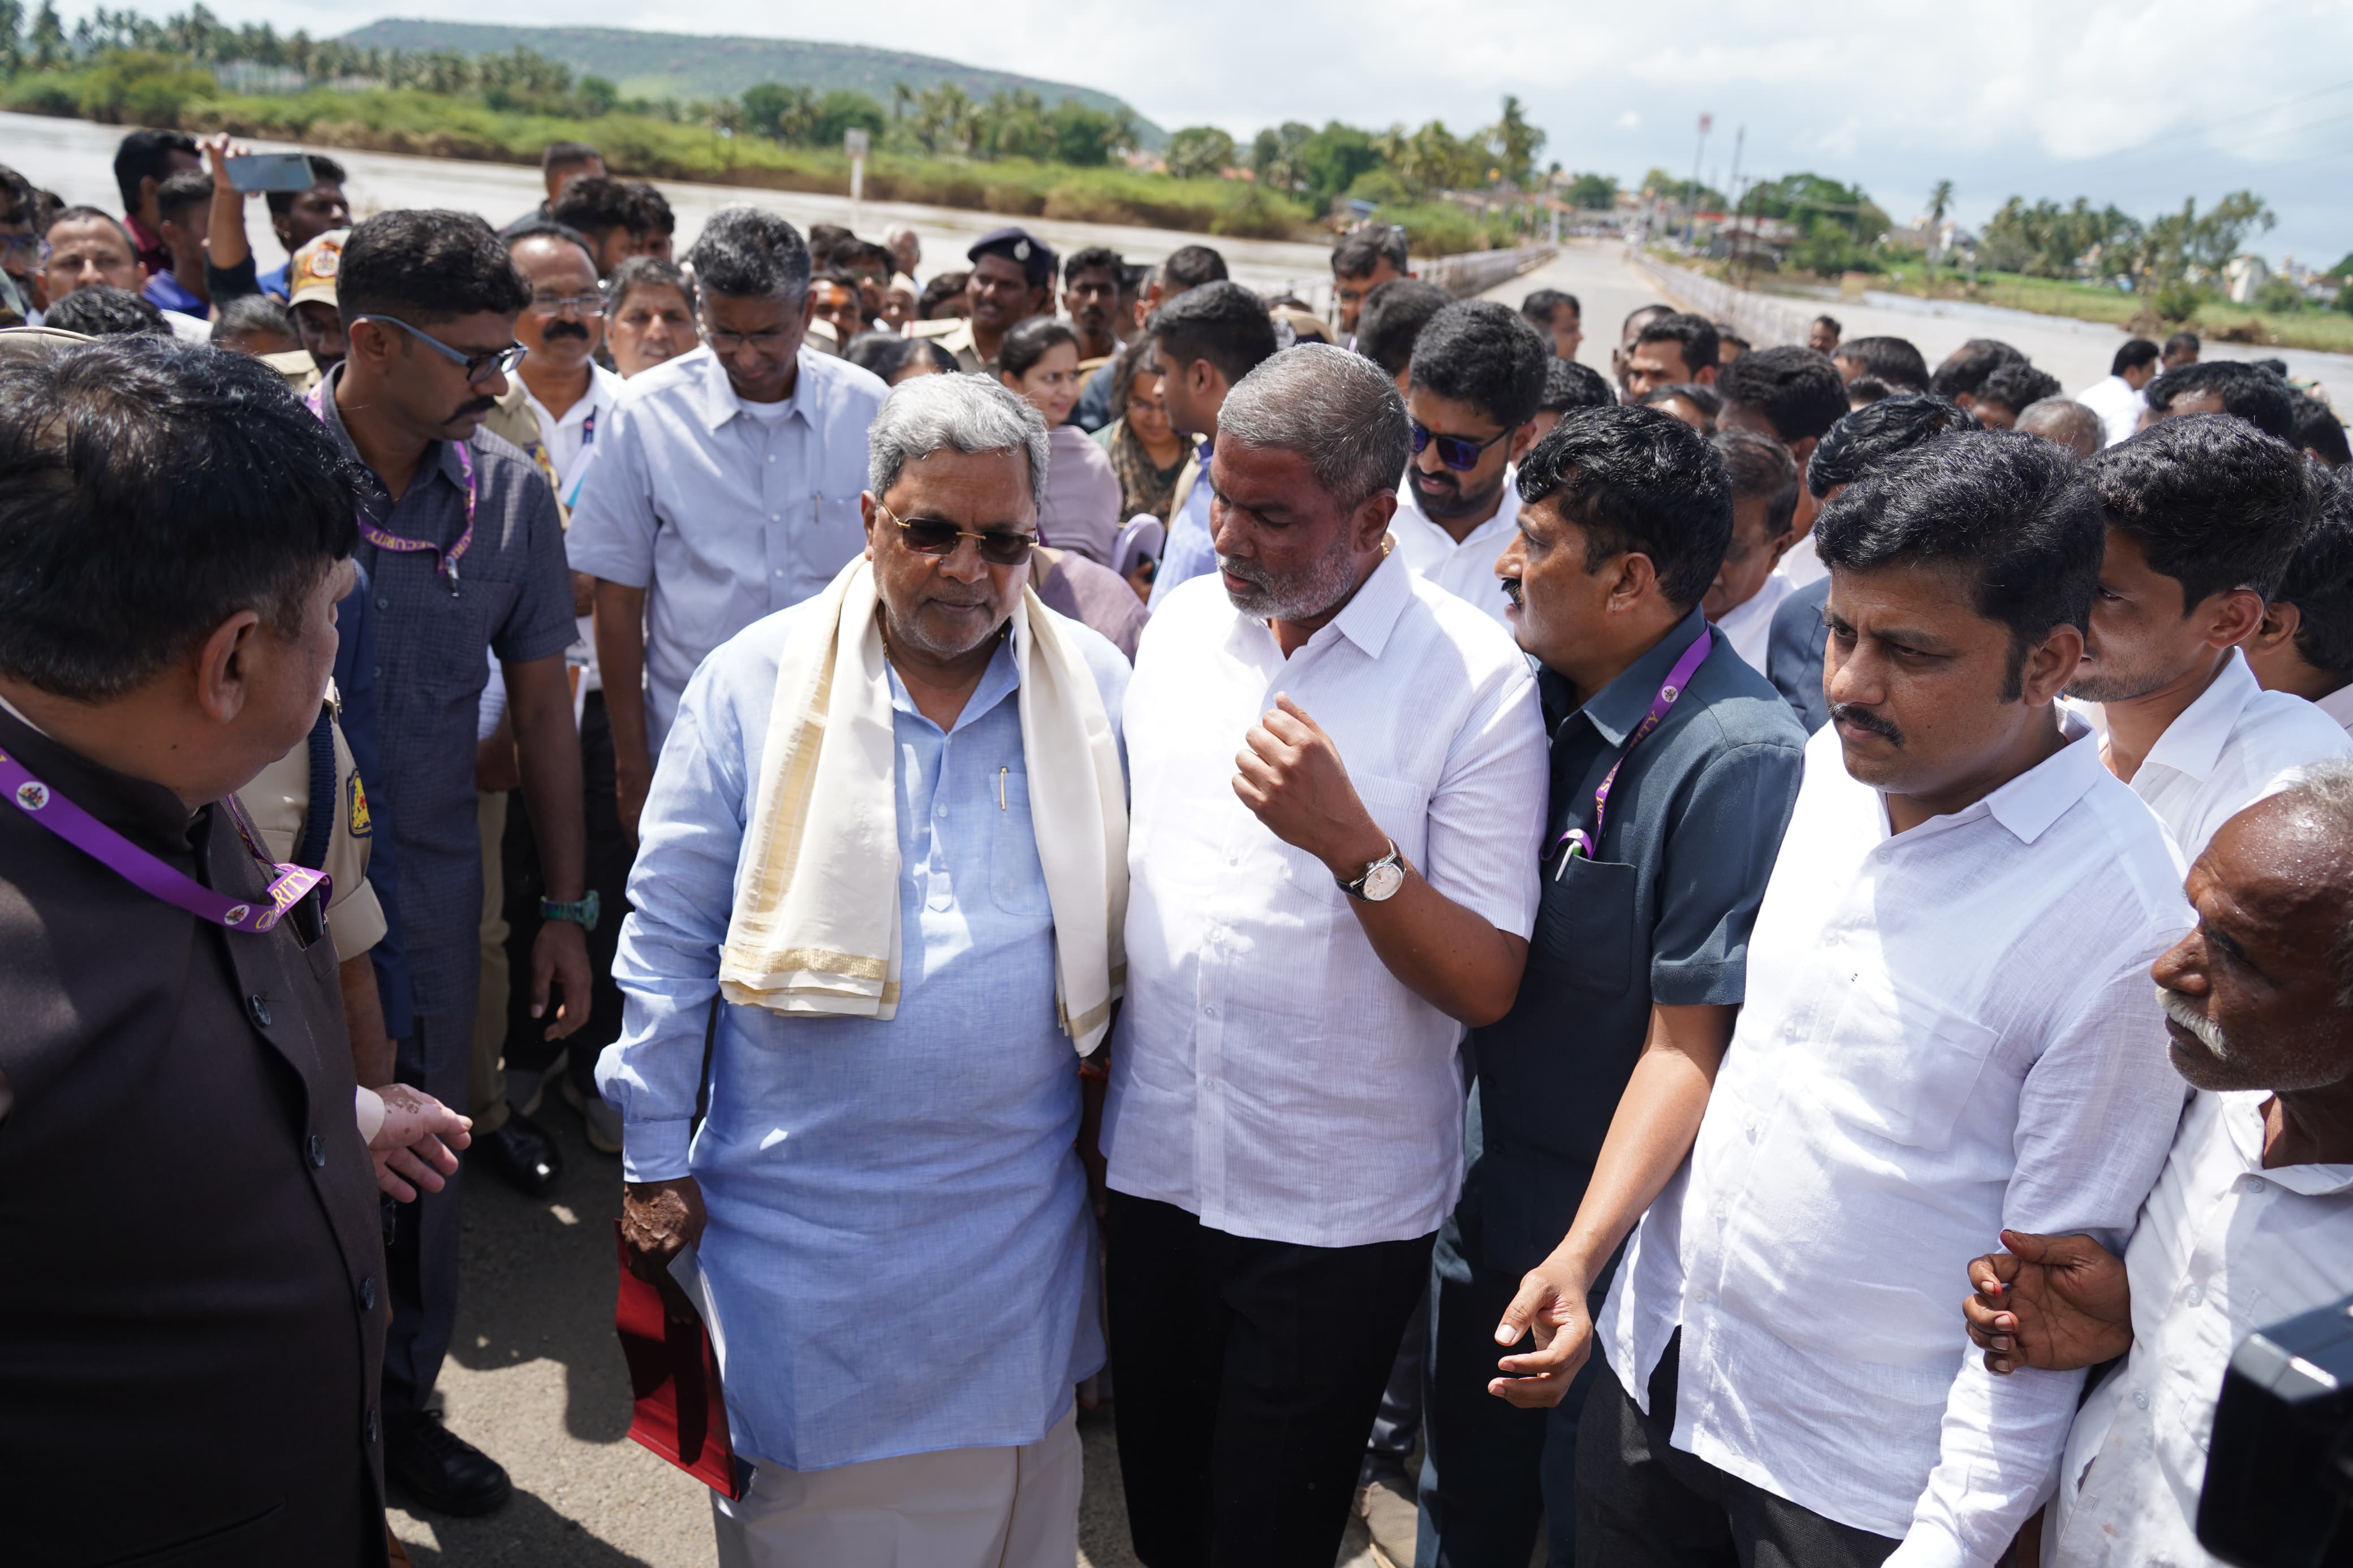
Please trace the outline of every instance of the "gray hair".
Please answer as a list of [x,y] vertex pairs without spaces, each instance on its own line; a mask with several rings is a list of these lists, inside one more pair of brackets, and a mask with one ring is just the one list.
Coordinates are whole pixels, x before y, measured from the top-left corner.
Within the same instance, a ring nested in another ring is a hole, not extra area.
[[1219,416],[1219,437],[1251,447],[1293,451],[1307,458],[1316,484],[1342,507],[1352,508],[1367,498],[1398,488],[1410,454],[1408,417],[1394,382],[1369,359],[1329,344],[1304,343],[1276,353],[1250,372],[1228,394]]
[[[2280,807],[2292,812],[2338,842],[2339,853],[2329,858],[2342,878],[2345,859],[2341,847],[2353,843],[2353,762],[2338,760],[2314,764],[2303,770],[2297,780],[2276,796]],[[2338,980],[2337,1001],[2341,1007],[2353,1007],[2353,918],[2349,918],[2334,934],[2328,955]]]
[[891,390],[870,429],[870,489],[878,500],[895,484],[906,464],[948,447],[963,454],[1019,450],[1025,456],[1033,502],[1043,504],[1050,463],[1049,434],[1042,417],[1032,405],[999,384],[979,376],[934,374],[914,378]]
[[2090,458],[2105,445],[2105,426],[2099,415],[2083,403],[2055,395],[2037,401],[2017,413],[2017,428],[2043,437],[2074,451],[2079,458]]

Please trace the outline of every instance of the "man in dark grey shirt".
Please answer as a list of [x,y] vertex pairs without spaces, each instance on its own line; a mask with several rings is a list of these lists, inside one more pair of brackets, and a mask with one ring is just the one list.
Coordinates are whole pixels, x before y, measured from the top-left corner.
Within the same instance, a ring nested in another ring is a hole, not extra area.
[[[478,928],[483,898],[474,781],[476,710],[495,655],[503,670],[526,797],[549,891],[533,966],[533,1015],[548,1006],[552,1037],[585,1023],[591,988],[585,938],[582,779],[563,652],[576,636],[560,518],[547,483],[521,450],[479,428],[519,356],[512,326],[531,290],[486,223],[461,213],[401,210],[357,225],[342,251],[339,294],[350,354],[312,395],[316,412],[361,468],[359,558],[372,584],[382,765],[393,797],[416,1028],[397,1047],[398,1076],[449,1104],[465,1103],[479,969]],[[504,1471],[422,1410],[448,1343],[456,1307],[459,1182],[401,1212],[387,1268],[395,1313],[384,1371],[385,1467],[411,1500],[442,1512],[474,1515],[499,1507],[510,1490]]]
[[[1646,407],[1571,411],[1521,464],[1518,531],[1498,563],[1520,646],[1537,658],[1553,763],[1539,912],[1516,1005],[1504,1019],[1470,1034],[1474,1070],[1462,1197],[1435,1247],[1419,1562],[1525,1568],[1543,1519],[1550,1563],[1574,1563],[1573,1459],[1580,1389],[1554,1409],[1521,1409],[1497,1395],[1495,1326],[1525,1273],[1568,1233],[1623,1096],[1639,1121],[1664,1081],[1727,1040],[1744,993],[1747,938],[1799,785],[1805,735],[1778,694],[1706,622],[1698,606],[1719,566],[1732,530],[1732,485],[1710,443],[1675,419]],[[1609,1281],[1606,1266],[1590,1283],[1596,1305]]]

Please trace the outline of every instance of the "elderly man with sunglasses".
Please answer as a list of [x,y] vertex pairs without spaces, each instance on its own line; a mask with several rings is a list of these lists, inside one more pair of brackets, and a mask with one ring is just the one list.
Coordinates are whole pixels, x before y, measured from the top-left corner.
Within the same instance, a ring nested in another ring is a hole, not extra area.
[[[585,900],[582,774],[563,650],[575,637],[560,516],[548,485],[524,453],[480,427],[524,353],[513,330],[532,291],[486,223],[468,214],[396,210],[355,226],[343,248],[337,283],[349,353],[311,393],[311,406],[361,469],[358,559],[375,603],[380,775],[365,780],[374,813],[389,826],[401,867],[400,901],[417,1026],[396,1047],[400,1078],[450,1105],[466,1101],[479,964],[477,934],[483,897],[473,762],[477,707],[494,656],[501,669],[547,895],[531,975],[533,1008],[552,1038],[572,1034],[587,1017],[591,976],[584,930],[596,913]],[[507,1498],[509,1480],[498,1464],[445,1429],[424,1409],[451,1335],[458,1288],[459,1182],[400,1212],[388,1273],[394,1316],[384,1364],[385,1466],[413,1499],[439,1512],[487,1513]]]
[[689,679],[711,651],[756,620],[816,595],[860,549],[868,429],[887,389],[880,379],[846,361],[803,346],[813,307],[810,253],[801,234],[784,219],[748,205],[714,214],[687,258],[699,288],[702,346],[628,381],[600,445],[605,449],[577,499],[568,540],[573,567],[596,578],[596,649],[612,730],[620,823],[634,839],[650,777]]
[[722,1358],[733,1450],[755,1468],[744,1496],[712,1503],[723,1568],[825,1563],[1065,1568],[1074,1560],[1081,1475],[1072,1386],[1103,1361],[1082,1129],[1100,1102],[1102,1047],[1124,980],[1127,810],[1119,726],[1128,667],[1112,643],[1048,608],[1026,587],[1050,452],[1043,420],[1010,392],[972,377],[924,377],[895,389],[873,423],[863,551],[813,599],[757,622],[711,654],[681,698],[647,804],[616,975],[628,996],[624,1034],[601,1059],[597,1082],[624,1115],[625,1230],[633,1269],[680,1300],[674,1277],[702,1298]]

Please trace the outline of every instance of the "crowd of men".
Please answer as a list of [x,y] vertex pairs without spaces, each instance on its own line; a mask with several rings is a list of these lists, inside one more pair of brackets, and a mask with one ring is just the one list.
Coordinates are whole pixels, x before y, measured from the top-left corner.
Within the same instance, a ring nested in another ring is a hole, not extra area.
[[0,1275],[0,1556],[13,1562],[386,1563],[385,1500],[461,1517],[501,1507],[512,1482],[432,1402],[456,1311],[463,1174],[552,1190],[551,1088],[618,1169],[628,1267],[713,1333],[744,1486],[712,1502],[721,1563],[1068,1564],[1076,1558],[1080,1405],[1111,1404],[1135,1554],[1151,1566],[1331,1563],[1354,1508],[1395,1562],[1567,1564],[2189,1564],[2214,1397],[2240,1336],[2353,1292],[2353,520],[2344,426],[2284,369],[2133,339],[2075,399],[2007,343],[1973,340],[1932,370],[1914,344],[1814,321],[1806,345],[1760,345],[1667,304],[1635,310],[1599,373],[1572,295],[1462,300],[1418,278],[1402,230],[1363,227],[1333,248],[1334,316],[1240,286],[1203,244],[1145,266],[1002,227],[927,280],[913,231],[868,239],[732,205],[674,257],[668,205],[575,143],[548,150],[545,202],[502,228],[454,210],[353,213],[332,159],[264,204],[287,266],[258,272],[229,140],[139,131],[121,147],[121,213],[64,205],[1,171],[0,712],[0,1235],[28,1265]]

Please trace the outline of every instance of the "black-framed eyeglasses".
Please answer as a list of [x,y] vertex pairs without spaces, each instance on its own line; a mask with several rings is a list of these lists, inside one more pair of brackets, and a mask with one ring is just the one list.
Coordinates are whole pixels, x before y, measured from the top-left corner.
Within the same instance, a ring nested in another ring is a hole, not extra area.
[[503,376],[512,374],[526,356],[529,350],[518,341],[498,350],[470,355],[399,319],[381,314],[367,314],[353,318],[353,322],[375,321],[396,326],[447,359],[463,367],[469,384],[480,384],[494,375]]
[[949,521],[929,519],[901,520],[878,500],[875,510],[902,531],[902,542],[915,553],[935,556],[950,556],[958,547],[960,540],[972,539],[983,561],[994,565],[1013,566],[1024,563],[1039,542],[1038,534],[1008,529],[966,530]]
[[1483,452],[1513,433],[1508,429],[1484,440],[1436,433],[1419,422],[1409,420],[1412,451],[1417,457],[1434,442],[1441,463],[1449,468],[1458,471],[1468,471],[1475,467]]
[[777,327],[747,333],[725,331],[714,328],[698,314],[697,322],[704,342],[717,353],[724,357],[732,357],[748,346],[772,353],[781,348],[788,335],[788,328]]

